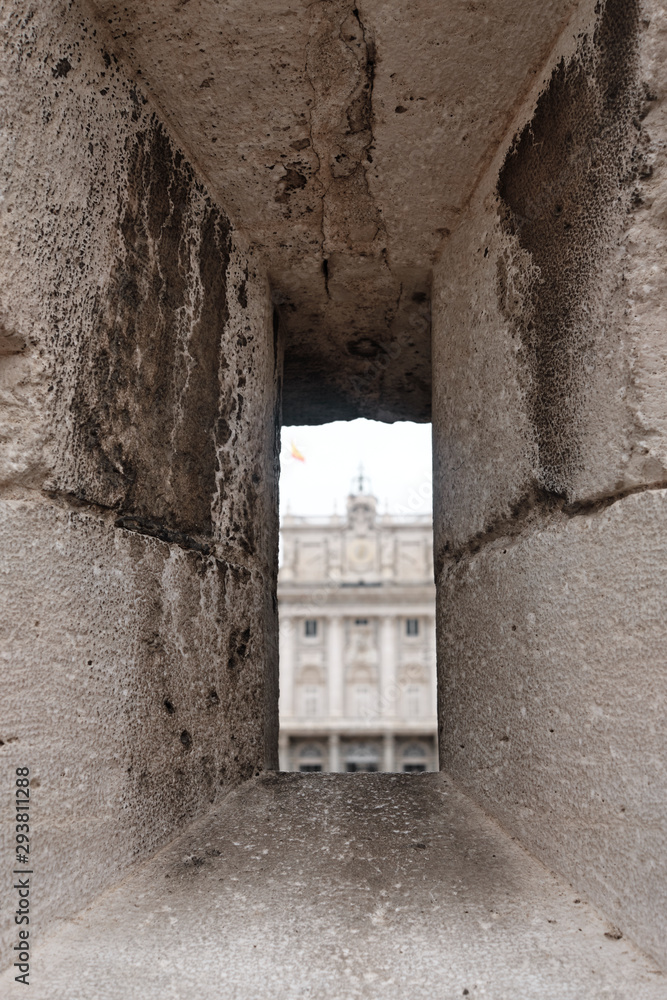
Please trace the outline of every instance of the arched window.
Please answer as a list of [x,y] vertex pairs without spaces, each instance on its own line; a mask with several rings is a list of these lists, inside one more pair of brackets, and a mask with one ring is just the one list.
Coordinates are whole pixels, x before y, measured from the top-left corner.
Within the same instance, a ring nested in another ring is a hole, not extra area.
[[321,689],[319,685],[309,685],[304,687],[304,714],[310,718],[320,715],[320,697]]
[[307,744],[299,750],[298,765],[299,772],[320,772],[324,769],[322,763],[323,757],[323,753],[320,747],[314,744]]
[[406,687],[406,713],[409,718],[419,718],[422,713],[422,684],[411,684]]
[[401,691],[401,716],[407,720],[424,718],[429,713],[429,693],[427,679],[423,665],[416,663],[406,664],[402,669],[399,682]]
[[375,666],[362,663],[351,664],[348,669],[346,677],[346,697],[347,715],[353,718],[370,721],[377,716],[378,708],[378,687],[377,670]]
[[346,772],[377,772],[379,767],[379,752],[377,748],[371,744],[353,744],[349,746],[345,755]]
[[402,771],[405,773],[421,773],[427,770],[428,757],[426,749],[422,744],[412,743],[407,746],[403,751],[402,756]]
[[371,690],[369,685],[365,684],[357,684],[355,687],[355,716],[364,717],[371,711]]
[[300,670],[297,680],[297,712],[299,716],[306,718],[313,718],[321,716],[324,712],[325,691],[324,684],[325,677],[322,669],[315,665],[307,665]]

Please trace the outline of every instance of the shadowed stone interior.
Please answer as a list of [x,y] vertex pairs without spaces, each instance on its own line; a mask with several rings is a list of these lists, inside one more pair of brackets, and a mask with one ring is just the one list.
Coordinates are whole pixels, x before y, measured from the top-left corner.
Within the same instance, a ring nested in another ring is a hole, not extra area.
[[[332,1000],[344,997],[431,1000],[434,996],[580,1000],[601,996],[624,1000],[638,991],[643,1000],[663,1000],[665,984],[658,970],[597,913],[592,905],[531,858],[443,776],[280,774],[254,779],[74,921],[65,923],[40,952],[37,1000],[78,1000],[176,996],[296,998],[317,995]],[[12,989],[7,974],[0,986]]]
[[559,64],[547,89],[539,98],[535,114],[511,148],[500,173],[498,189],[506,228],[531,259],[521,296],[508,273],[510,254],[498,260],[498,280],[502,311],[515,327],[525,355],[524,389],[537,443],[540,487],[571,499],[574,485],[586,462],[580,443],[582,417],[597,404],[595,386],[605,362],[600,355],[609,351],[609,298],[599,293],[613,260],[612,241],[624,220],[637,178],[646,171],[640,119],[643,108],[638,77],[639,6],[635,0],[615,0],[607,4],[590,38],[585,36],[575,57]]
[[573,0],[548,0],[537,9],[516,0],[485,0],[484,4],[354,0],[261,0],[251,6],[236,0],[224,4],[224,18],[217,5],[90,0],[90,7],[105,25],[113,51],[165,115],[236,227],[245,233],[266,258],[285,345],[284,422],[313,423],[358,417],[430,420],[430,297],[432,268],[512,117],[576,5]]
[[[664,509],[666,482],[667,17],[660,0],[320,0],[257,1],[11,0],[0,11],[3,142],[0,146],[0,526],[3,678],[0,761],[9,788],[16,768],[30,764],[39,865],[34,993],[92,998],[145,994],[218,993],[223,976],[241,999],[275,986],[275,995],[348,995],[540,997],[657,997],[664,981],[627,939],[665,959],[665,706]],[[446,780],[302,781],[269,774],[277,765],[277,491],[280,423],[360,416],[433,421],[441,765],[530,852],[577,887],[570,893]],[[14,947],[12,886],[0,884],[2,961]],[[584,890],[608,915],[580,917]],[[85,942],[94,962],[71,979]],[[15,823],[2,814],[2,840],[11,845]]]

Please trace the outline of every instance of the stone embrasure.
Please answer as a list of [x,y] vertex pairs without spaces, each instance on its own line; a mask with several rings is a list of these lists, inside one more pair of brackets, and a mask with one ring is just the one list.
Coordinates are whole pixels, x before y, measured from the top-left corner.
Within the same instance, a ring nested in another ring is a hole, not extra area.
[[384,997],[388,1000],[433,1000],[433,996],[493,998],[499,1000],[588,1000],[592,998],[664,1000],[665,982],[659,971],[582,897],[529,856],[443,775],[266,775],[245,784],[209,815],[72,922],[65,924],[35,955],[35,1000],[124,1000],[190,996],[287,999],[314,995],[331,1000]]
[[[665,943],[665,607],[667,124],[667,17],[661,0],[256,0],[173,0],[12,0],[1,7],[0,391],[3,713],[0,719],[0,762],[7,774],[30,764],[41,872],[34,990],[46,999],[218,993],[226,975],[230,996],[295,995],[547,997],[665,997],[664,985],[626,938],[663,960]],[[280,423],[359,416],[432,421],[442,765],[536,855],[577,885],[574,894],[532,861],[444,780],[257,778],[277,759],[277,491]],[[47,943],[53,923],[72,916],[180,833],[180,839]],[[576,899],[583,887],[621,929],[610,927]],[[181,832],[246,778],[249,784],[200,825]],[[0,926],[2,962],[10,961],[13,923]],[[0,816],[5,843],[16,834],[8,814]]]
[[89,8],[105,26],[111,48],[160,108],[208,181],[211,192],[268,262],[285,347],[284,415],[286,423],[315,423],[358,416],[427,421],[430,417],[431,349],[431,271],[496,148],[503,140],[519,100],[526,95],[577,4],[574,0],[549,0],[537,6],[518,0],[486,0],[483,7],[469,3],[386,4],[377,0],[262,0],[252,3],[210,4],[165,4],[160,0],[89,0]]

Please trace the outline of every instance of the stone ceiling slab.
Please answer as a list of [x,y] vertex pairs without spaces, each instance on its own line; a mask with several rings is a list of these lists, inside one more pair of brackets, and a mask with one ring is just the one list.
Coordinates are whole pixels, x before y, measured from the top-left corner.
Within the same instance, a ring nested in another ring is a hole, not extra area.
[[362,414],[388,419],[430,419],[430,326],[428,305],[431,268],[441,248],[577,4],[577,0],[546,0],[538,5],[524,0],[319,0],[225,0],[141,0],[89,0],[93,12],[105,23],[111,46],[153,98],[233,222],[263,254],[272,279],[286,347],[285,419],[313,421]]

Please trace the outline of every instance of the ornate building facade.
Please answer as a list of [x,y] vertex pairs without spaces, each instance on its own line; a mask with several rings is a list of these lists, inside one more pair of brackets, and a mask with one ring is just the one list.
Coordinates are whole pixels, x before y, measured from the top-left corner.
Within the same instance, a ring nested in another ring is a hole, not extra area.
[[376,498],[363,490],[363,480],[358,492],[348,497],[346,517],[310,518],[285,515],[282,526],[283,553],[278,586],[280,626],[280,767],[292,771],[416,771],[437,770],[435,636],[431,517],[378,515]]

